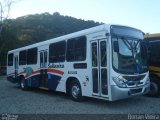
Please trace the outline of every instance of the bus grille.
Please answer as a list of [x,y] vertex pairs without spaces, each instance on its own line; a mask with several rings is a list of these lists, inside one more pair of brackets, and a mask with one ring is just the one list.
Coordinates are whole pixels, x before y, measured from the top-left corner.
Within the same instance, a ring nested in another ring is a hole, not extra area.
[[144,84],[143,83],[141,80],[143,80],[145,76],[146,75],[141,75],[137,76],[123,76],[127,81],[127,86],[130,87],[140,86]]
[[134,94],[142,92],[142,88],[138,88],[140,89],[132,89],[130,90],[130,94]]
[[126,80],[131,81],[139,81],[143,79],[144,79],[145,75],[140,75],[136,76],[123,76]]

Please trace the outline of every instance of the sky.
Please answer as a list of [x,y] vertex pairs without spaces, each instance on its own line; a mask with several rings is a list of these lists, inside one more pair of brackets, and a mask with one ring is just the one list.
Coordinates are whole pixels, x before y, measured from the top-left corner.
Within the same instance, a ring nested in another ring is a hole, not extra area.
[[11,5],[10,18],[15,18],[26,15],[33,14],[37,14],[48,12],[52,15],[54,12],[58,12],[62,15],[65,15],[74,17],[80,19],[89,20],[93,20],[97,22],[102,22],[108,24],[116,24],[125,25],[137,28],[141,30],[146,33],[160,33],[160,0],[21,0]]

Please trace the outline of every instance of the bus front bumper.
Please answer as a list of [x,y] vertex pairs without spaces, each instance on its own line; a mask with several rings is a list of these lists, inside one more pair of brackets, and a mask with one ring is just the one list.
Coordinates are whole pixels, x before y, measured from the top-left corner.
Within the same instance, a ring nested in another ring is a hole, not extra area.
[[118,86],[114,85],[111,86],[111,96],[110,101],[115,101],[116,100],[123,99],[134,96],[139,95],[143,95],[149,92],[150,90],[150,84],[147,84],[139,87],[133,88],[119,88]]

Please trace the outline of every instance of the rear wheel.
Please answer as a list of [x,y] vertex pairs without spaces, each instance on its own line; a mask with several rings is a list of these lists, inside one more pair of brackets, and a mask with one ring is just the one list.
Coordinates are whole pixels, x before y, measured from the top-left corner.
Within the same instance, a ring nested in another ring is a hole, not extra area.
[[72,99],[72,100],[80,102],[80,101],[84,101],[82,100],[84,99],[82,95],[80,83],[77,81],[73,81],[75,82],[72,82],[70,89],[70,95]]
[[27,88],[28,88],[24,77],[21,78],[20,86],[22,90],[27,90]]

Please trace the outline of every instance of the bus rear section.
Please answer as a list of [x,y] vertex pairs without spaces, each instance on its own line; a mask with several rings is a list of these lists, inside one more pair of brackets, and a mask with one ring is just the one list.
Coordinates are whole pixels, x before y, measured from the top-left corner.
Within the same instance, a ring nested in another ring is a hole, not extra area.
[[64,92],[70,95],[73,100],[77,101],[81,101],[85,97],[89,97],[113,101],[130,97],[138,95],[146,94],[149,90],[150,83],[146,55],[147,57],[146,49],[143,45],[143,35],[142,31],[130,27],[117,25],[109,25],[105,24],[92,28],[74,33],[49,40],[21,48],[10,51],[8,53],[7,79],[14,83],[19,83],[22,89],[25,90],[29,87],[33,87],[57,91]]
[[150,88],[151,88],[149,93],[148,94],[149,96],[154,97],[158,97],[160,94],[160,51],[159,53],[160,49],[160,33],[156,33],[158,34],[146,34],[145,37],[145,41],[148,48],[148,54],[149,70],[149,74],[151,83],[150,86],[151,84]]

